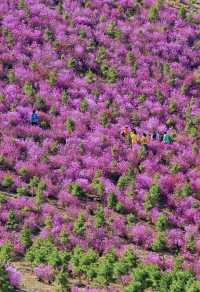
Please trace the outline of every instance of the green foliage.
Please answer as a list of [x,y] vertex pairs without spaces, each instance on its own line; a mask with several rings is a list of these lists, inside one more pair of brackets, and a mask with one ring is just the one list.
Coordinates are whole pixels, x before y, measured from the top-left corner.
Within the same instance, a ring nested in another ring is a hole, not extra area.
[[68,102],[68,92],[65,90],[63,90],[61,95],[61,99],[62,105],[66,105]]
[[164,98],[162,92],[158,89],[155,94],[156,95],[156,99],[161,103],[163,102]]
[[10,175],[6,175],[3,179],[2,181],[2,185],[3,187],[7,187],[7,188],[12,186],[13,184],[13,180],[11,176]]
[[194,275],[192,271],[190,270],[188,270],[184,271],[180,269],[174,268],[171,272],[165,273],[163,275],[160,281],[159,287],[159,291],[162,292],[167,292],[165,291],[174,292],[174,291],[181,292],[187,292],[186,287],[188,289],[192,286],[195,281]]
[[45,28],[43,35],[44,40],[47,41],[53,41],[54,40],[54,36],[52,31],[48,28]]
[[87,111],[88,107],[88,103],[86,99],[82,99],[84,100],[81,100],[80,104],[80,108],[79,108],[81,112],[85,113]]
[[187,12],[185,7],[186,6],[182,5],[181,6],[179,9],[179,16],[183,19],[187,18],[186,17]]
[[68,59],[67,64],[68,67],[71,68],[75,68],[76,64],[76,60],[72,57],[73,58]]
[[28,174],[28,169],[25,167],[21,167],[19,170],[19,175],[20,175],[24,177]]
[[114,281],[114,264],[116,263],[117,259],[117,258],[113,250],[111,250],[104,256],[103,256],[99,259],[96,271],[97,275],[95,281],[96,279],[96,282],[102,285],[107,285],[112,282]]
[[117,183],[117,187],[120,189],[123,189],[128,186],[129,183],[131,179],[129,175],[125,174],[121,176],[120,176]]
[[188,182],[185,182],[181,189],[178,191],[178,195],[184,198],[185,197],[190,196],[192,192],[190,185]]
[[99,178],[94,177],[91,184],[92,189],[96,192],[95,193],[98,197],[102,197],[103,194],[105,189],[103,184],[100,180]]
[[157,18],[158,10],[156,6],[152,6],[149,10],[148,15],[149,20],[152,22],[154,22]]
[[117,73],[116,69],[115,69],[104,63],[100,66],[101,75],[102,73],[103,78],[105,78],[108,83],[115,83],[118,77],[118,73]]
[[123,214],[125,210],[124,206],[120,203],[118,202],[116,205],[116,206],[115,210],[119,213]]
[[7,221],[6,226],[8,229],[13,230],[17,227],[18,221],[18,220],[14,211],[12,210],[10,210],[9,213]]
[[20,239],[23,245],[27,248],[29,248],[32,244],[31,234],[31,230],[29,228],[25,228],[21,231],[20,235]]
[[181,166],[177,163],[173,164],[172,165],[170,168],[171,173],[174,174],[179,173],[177,172],[181,171]]
[[165,233],[161,232],[159,232],[156,237],[151,246],[151,249],[156,252],[164,250],[166,246],[166,240]]
[[74,223],[73,230],[77,235],[83,235],[85,231],[85,224],[86,220],[84,214],[80,213],[79,217],[78,217]]
[[96,60],[97,63],[100,64],[101,64],[101,63],[106,57],[106,51],[105,47],[101,46],[100,46],[97,51]]
[[121,31],[117,26],[115,22],[111,21],[108,26],[107,29],[106,33],[112,38],[115,39],[120,39],[121,37]]
[[38,110],[41,110],[42,111],[46,109],[46,105],[44,99],[40,96],[36,96],[34,106],[35,104],[35,108]]
[[25,9],[26,7],[25,1],[23,0],[19,0],[18,2],[18,6],[17,4],[18,9]]
[[58,271],[55,279],[56,292],[65,292],[70,291],[70,287],[68,277],[69,279],[69,276],[66,270],[64,269],[62,269]]
[[75,183],[71,183],[68,187],[68,191],[74,195],[76,197],[81,198],[85,196],[85,191],[83,190],[79,184]]
[[27,81],[24,83],[23,90],[23,92],[28,96],[30,97],[34,95],[35,93],[35,91],[31,82]]
[[138,267],[133,270],[133,282],[130,283],[124,290],[124,292],[135,292],[144,291],[145,289],[152,288],[157,289],[158,285],[161,278],[161,272],[159,268],[157,266],[153,265],[139,265]]
[[88,83],[93,83],[95,80],[95,75],[90,68],[85,75],[86,78]]
[[113,273],[114,271],[114,276],[115,276],[117,280],[120,276],[128,274],[132,269],[136,266],[137,262],[135,254],[134,254],[132,249],[128,249],[123,255],[121,259],[120,259],[114,264],[114,268]]
[[27,251],[25,257],[25,259],[29,262],[30,262],[35,266],[41,263],[49,264],[53,266],[58,266],[62,264],[62,259],[61,254],[50,238],[46,239],[42,239],[40,238],[34,241],[32,245]]
[[117,200],[116,195],[112,192],[110,192],[108,196],[108,208],[113,209],[116,207]]
[[168,109],[169,113],[172,114],[176,112],[177,110],[177,104],[175,100],[171,100],[173,101],[170,101]]
[[191,252],[195,252],[196,241],[194,235],[190,234],[187,240],[187,249]]
[[0,246],[0,262],[1,264],[5,264],[9,262],[12,258],[12,249],[13,249],[12,245],[10,241],[7,241],[7,242]]
[[154,207],[159,202],[160,198],[159,186],[157,184],[153,184],[150,189],[150,190],[145,199],[144,205],[145,209],[149,210],[150,209]]
[[127,215],[127,219],[128,225],[131,225],[136,222],[136,218],[134,214],[132,213]]
[[74,131],[75,127],[75,123],[74,122],[71,118],[67,118],[66,123],[65,121],[66,130],[70,133]]
[[56,85],[57,79],[56,73],[52,71],[50,71],[48,75],[48,82],[52,87]]
[[74,273],[79,275],[83,273],[84,275],[90,279],[94,278],[96,275],[96,264],[98,259],[98,255],[97,254],[94,250],[90,249],[85,253],[80,246],[77,245],[74,249],[73,252],[71,259],[71,261],[72,269]]
[[105,128],[108,126],[109,122],[109,117],[107,112],[102,112],[100,115],[99,121],[101,126],[103,126]]
[[138,96],[138,100],[140,103],[144,103],[145,99],[146,101],[146,96],[143,94],[142,94]]
[[11,292],[11,287],[9,282],[8,275],[5,269],[4,264],[3,266],[1,262],[0,265],[0,291],[3,292]]
[[105,223],[105,217],[103,207],[100,205],[98,205],[96,209],[94,214],[94,218],[96,223],[96,226],[99,227],[103,226]]
[[166,215],[165,214],[161,214],[161,216],[160,214],[156,222],[156,229],[159,231],[163,231],[167,228],[168,220]]
[[83,39],[86,37],[86,34],[83,28],[80,28],[79,33],[80,38]]

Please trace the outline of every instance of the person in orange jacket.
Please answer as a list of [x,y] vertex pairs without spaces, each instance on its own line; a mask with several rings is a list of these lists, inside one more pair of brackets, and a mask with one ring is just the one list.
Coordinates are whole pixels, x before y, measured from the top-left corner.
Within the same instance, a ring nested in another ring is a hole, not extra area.
[[128,126],[125,126],[121,133],[121,134],[124,138],[127,144],[129,144],[129,133],[130,135]]

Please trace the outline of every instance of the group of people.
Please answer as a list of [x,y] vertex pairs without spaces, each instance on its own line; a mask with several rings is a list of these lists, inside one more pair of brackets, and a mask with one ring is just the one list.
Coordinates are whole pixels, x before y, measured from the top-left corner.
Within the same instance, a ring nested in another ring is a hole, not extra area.
[[125,140],[128,145],[132,145],[132,146],[136,144],[140,144],[144,146],[147,151],[148,147],[148,144],[150,140],[150,139],[154,141],[160,141],[164,143],[165,144],[170,144],[172,143],[172,139],[169,133],[167,132],[166,132],[163,134],[159,134],[158,132],[154,131],[151,136],[152,137],[148,137],[148,135],[144,132],[141,136],[137,134],[137,132],[134,128],[130,131],[128,126],[124,127],[121,133]]

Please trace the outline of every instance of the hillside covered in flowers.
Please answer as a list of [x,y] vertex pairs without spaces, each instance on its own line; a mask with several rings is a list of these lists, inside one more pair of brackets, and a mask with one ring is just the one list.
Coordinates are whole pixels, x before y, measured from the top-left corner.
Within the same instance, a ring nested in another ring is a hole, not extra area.
[[[51,291],[85,291],[140,292],[144,291],[173,292],[196,292],[200,291],[200,140],[200,12],[189,9],[182,5],[178,8],[171,6],[168,2],[159,0],[87,0],[1,0],[0,5],[0,291],[5,292],[23,288],[20,279],[24,277],[14,267],[14,263],[27,262],[36,278],[49,285]],[[126,125],[136,129],[140,136],[144,131],[150,137],[154,130],[162,134],[168,130],[174,142],[166,146],[162,141],[149,140],[147,149],[140,144],[128,145],[121,134],[121,129]],[[34,108],[40,117],[40,125],[31,125],[30,120]]]

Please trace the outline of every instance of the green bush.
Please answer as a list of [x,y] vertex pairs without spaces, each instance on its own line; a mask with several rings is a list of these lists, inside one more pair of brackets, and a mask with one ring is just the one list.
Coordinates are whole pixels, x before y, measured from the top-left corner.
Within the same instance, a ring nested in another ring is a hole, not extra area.
[[[132,275],[134,280],[124,289],[124,292],[130,292],[132,291],[137,292],[146,290],[144,289],[152,288],[156,290],[158,288],[161,277],[161,272],[159,268],[157,266],[153,265],[140,265],[133,270],[133,275]],[[168,290],[164,291],[166,292]]]
[[9,213],[7,221],[6,226],[8,229],[13,230],[17,227],[18,223],[18,220],[14,211],[12,210],[10,210]]
[[57,248],[52,241],[53,240],[51,238],[45,239],[38,238],[40,239],[35,240],[32,245],[27,251],[25,257],[25,259],[29,262],[30,262],[35,266],[41,263],[49,264],[53,266],[58,266],[62,264],[62,259],[61,254]]
[[74,131],[75,125],[74,121],[70,118],[67,118],[66,123],[65,121],[66,130],[71,133],[72,132]]
[[68,187],[68,191],[74,195],[75,196],[79,198],[81,198],[85,196],[85,192],[81,187],[79,184],[75,183],[71,183]]
[[113,274],[114,268],[114,264],[115,264],[117,260],[117,256],[116,256],[114,251],[112,250],[111,250],[104,256],[103,256],[99,259],[96,271],[97,275],[95,281],[96,279],[96,282],[102,285],[107,285],[110,283],[114,282],[114,272]]
[[35,91],[31,82],[27,81],[24,83],[23,90],[23,92],[28,96],[30,97],[34,95],[35,93]]
[[42,97],[40,96],[36,96],[35,103],[35,107],[37,110],[41,110],[42,111],[46,109],[46,105]]
[[98,178],[94,177],[91,184],[92,189],[96,192],[95,193],[98,197],[102,197],[103,194],[105,189],[103,184]]
[[156,20],[157,18],[158,10],[156,6],[152,6],[149,10],[148,15],[149,20],[152,22]]
[[56,292],[65,292],[70,291],[70,290],[69,279],[68,281],[69,276],[66,270],[64,269],[62,269],[57,272],[55,280]]
[[68,102],[68,92],[65,90],[63,90],[61,95],[61,99],[62,105],[66,105]]
[[16,79],[14,71],[11,69],[9,71],[8,69],[7,78],[9,83],[12,83],[16,81]]
[[186,6],[182,5],[181,6],[179,9],[179,16],[183,19],[187,18],[186,17],[187,12],[185,7]]
[[4,177],[2,181],[2,186],[7,187],[11,187],[13,184],[13,180],[11,176],[9,175],[8,175]]
[[31,236],[32,234],[30,229],[29,228],[25,228],[21,231],[20,235],[20,239],[23,245],[27,248],[28,248],[32,245],[32,241]]
[[153,184],[150,189],[150,190],[145,199],[144,206],[146,210],[147,208],[147,210],[152,208],[159,202],[160,198],[159,186],[157,184]]
[[156,237],[151,246],[151,249],[156,252],[164,250],[166,247],[166,238],[165,233],[161,232],[159,232]]
[[103,207],[100,205],[98,205],[98,206],[94,213],[94,217],[96,224],[97,227],[100,227],[104,225],[105,223],[105,217]]
[[177,105],[176,101],[172,100],[169,104],[168,110],[170,114],[172,114],[176,112],[177,110]]
[[121,35],[121,31],[117,26],[115,22],[111,21],[108,26],[107,29],[106,33],[109,34],[107,35],[114,39],[120,39]]
[[0,267],[0,291],[3,292],[11,292],[11,287],[9,282],[8,275],[5,269],[4,264],[3,266],[1,262]]
[[123,255],[122,258],[117,261],[114,265],[114,274],[117,280],[119,277],[120,276],[125,275],[129,273],[136,265],[137,263],[137,259],[132,249],[128,249]]
[[165,214],[161,214],[157,219],[156,224],[156,229],[159,231],[163,231],[167,228],[168,222],[167,216]]
[[73,230],[77,235],[83,235],[85,231],[85,224],[86,220],[84,214],[81,213],[77,219],[76,219],[74,223]]
[[116,207],[117,200],[116,196],[112,191],[110,194],[109,192],[108,199],[108,208],[112,209]]
[[123,189],[128,186],[128,185],[130,181],[130,176],[128,175],[124,175],[120,176],[119,180],[118,178],[117,186],[119,189]]
[[11,243],[12,242],[8,241],[7,242],[0,246],[0,262],[1,264],[5,264],[11,260],[12,258],[12,252],[13,248]]
[[84,100],[81,100],[80,105],[80,111],[84,113],[87,111],[88,107],[88,103],[86,99],[82,99]]
[[127,215],[127,219],[128,225],[131,225],[136,222],[136,218],[134,214],[132,213]]
[[51,71],[50,71],[48,75],[48,84],[49,82],[50,86],[52,86],[52,87],[56,85],[57,80],[57,76],[55,72]]
[[108,126],[109,122],[109,117],[107,112],[102,112],[100,115],[99,121],[101,126],[103,126],[105,128]]

